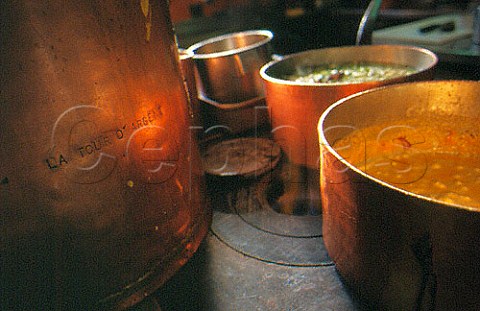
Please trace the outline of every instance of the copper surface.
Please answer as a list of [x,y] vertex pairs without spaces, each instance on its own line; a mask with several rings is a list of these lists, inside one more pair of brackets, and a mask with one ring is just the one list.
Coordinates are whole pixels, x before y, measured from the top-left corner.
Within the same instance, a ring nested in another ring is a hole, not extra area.
[[[193,52],[185,49],[179,49],[180,65],[181,71],[183,75],[185,86],[187,90],[188,94],[190,111],[189,111],[193,119],[192,125],[196,127],[201,127],[203,123],[202,120],[201,112],[196,83],[195,70],[195,65],[193,59]],[[197,137],[199,134],[197,132]]]
[[382,120],[400,120],[412,115],[428,118],[432,115],[440,115],[446,118],[453,116],[465,116],[477,119],[480,113],[480,83],[472,81],[438,81],[408,83],[365,92],[340,101],[325,112],[320,120],[318,129],[320,137],[321,159],[321,187],[323,210],[323,229],[325,245],[338,270],[346,282],[362,300],[367,302],[376,310],[477,310],[480,303],[480,282],[478,264],[480,260],[480,248],[477,242],[480,238],[480,212],[469,207],[443,203],[404,191],[384,182],[372,178],[344,160],[332,149],[331,144],[345,135],[347,127],[361,128]]
[[189,130],[191,118],[188,113],[187,98],[180,71],[178,55],[168,11],[167,1],[57,1],[1,1],[0,58],[1,62],[0,93],[0,274],[1,293],[0,310],[96,310],[122,309],[134,304],[157,288],[191,257],[206,233],[210,214],[205,206],[203,174],[195,141]]

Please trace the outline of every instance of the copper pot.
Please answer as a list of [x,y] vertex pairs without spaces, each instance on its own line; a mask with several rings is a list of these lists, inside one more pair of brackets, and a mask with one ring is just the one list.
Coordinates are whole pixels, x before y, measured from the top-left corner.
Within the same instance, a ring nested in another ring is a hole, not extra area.
[[207,232],[210,216],[203,194],[203,175],[195,142],[189,130],[191,118],[188,113],[186,93],[180,72],[178,55],[166,1],[94,1],[25,0],[21,1],[2,1],[0,5],[2,24],[0,38],[1,73],[0,102],[0,275],[1,293],[0,310],[94,310],[123,309],[138,302],[161,285],[190,258]]
[[[324,112],[318,126],[321,151],[321,188],[323,208],[323,234],[325,245],[339,272],[347,283],[366,305],[375,310],[477,310],[480,303],[480,282],[478,265],[480,261],[480,211],[470,206],[444,202],[400,189],[398,185],[371,176],[342,158],[332,146],[334,142],[348,134],[352,129],[365,127],[380,122],[393,122],[413,117],[423,117],[434,122],[434,116],[448,119],[458,116],[476,118],[480,112],[480,82],[466,81],[437,81],[399,84],[360,93],[339,101]],[[464,124],[450,123],[454,130],[461,128]],[[351,148],[365,148],[363,142]],[[425,142],[429,143],[430,135],[424,135]]]
[[[327,48],[302,52],[290,55],[282,59],[273,61],[263,66],[260,71],[264,84],[266,100],[269,111],[274,137],[292,162],[299,165],[304,165],[313,169],[318,169],[319,157],[319,149],[316,129],[319,117],[325,109],[339,99],[364,90],[388,84],[433,78],[433,69],[437,62],[437,58],[434,53],[422,48],[406,46],[384,45],[374,45],[372,46],[355,46]],[[342,64],[356,62],[364,62],[405,65],[415,68],[416,72],[408,76],[380,81],[375,81],[353,84],[335,84],[305,83],[286,80],[285,76],[295,73],[302,68],[328,64]]]

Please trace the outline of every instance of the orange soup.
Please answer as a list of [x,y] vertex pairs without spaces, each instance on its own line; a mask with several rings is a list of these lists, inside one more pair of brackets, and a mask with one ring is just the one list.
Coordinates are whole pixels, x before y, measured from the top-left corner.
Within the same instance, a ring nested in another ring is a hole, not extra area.
[[480,209],[480,143],[479,126],[473,119],[455,118],[429,120],[411,119],[395,122],[390,122],[356,130],[333,145],[337,152],[347,161],[371,176],[402,189],[421,195],[449,203],[457,204]]

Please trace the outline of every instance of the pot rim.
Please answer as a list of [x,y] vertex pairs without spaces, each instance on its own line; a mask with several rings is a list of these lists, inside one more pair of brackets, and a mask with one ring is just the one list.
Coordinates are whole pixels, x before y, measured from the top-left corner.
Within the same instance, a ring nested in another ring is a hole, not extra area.
[[319,120],[317,128],[319,135],[319,145],[325,148],[338,160],[350,169],[359,174],[363,177],[376,183],[409,196],[438,205],[449,208],[453,208],[470,212],[480,213],[480,208],[473,207],[454,203],[449,203],[436,199],[408,191],[395,186],[380,179],[374,177],[364,172],[343,158],[330,144],[325,136],[324,130],[323,130],[325,121],[331,112],[340,106],[343,105],[351,99],[362,96],[367,93],[380,92],[385,89],[403,87],[414,84],[430,84],[455,83],[476,84],[480,87],[480,81],[468,80],[434,80],[436,81],[408,82],[383,86],[378,87],[359,92],[343,98],[329,106],[322,114]]
[[[383,45],[368,45],[356,46],[352,45],[348,46],[332,47],[308,50],[284,56],[269,62],[260,68],[260,74],[261,78],[271,83],[295,86],[312,86],[333,87],[337,88],[352,85],[357,85],[361,84],[366,85],[377,85],[380,83],[388,83],[396,81],[403,81],[405,78],[420,74],[432,69],[438,64],[438,56],[433,52],[425,48],[409,45],[381,44]],[[305,82],[298,82],[274,77],[268,74],[268,71],[275,67],[277,65],[287,60],[294,58],[302,59],[305,55],[338,50],[338,52],[353,49],[364,49],[381,50],[386,48],[393,49],[416,51],[417,53],[427,55],[431,60],[429,64],[424,68],[417,70],[413,73],[406,75],[394,78],[382,80],[378,80],[350,83],[352,82],[344,83],[327,83]]]
[[[186,49],[192,52],[194,59],[208,59],[224,57],[230,56],[242,53],[257,48],[266,44],[270,42],[273,38],[273,33],[269,30],[247,30],[249,31],[244,31],[225,34],[204,40],[194,44]],[[252,44],[243,47],[221,51],[219,52],[202,54],[196,53],[198,49],[207,45],[225,40],[233,37],[240,36],[251,36],[253,35],[261,36],[265,37],[261,40]]]

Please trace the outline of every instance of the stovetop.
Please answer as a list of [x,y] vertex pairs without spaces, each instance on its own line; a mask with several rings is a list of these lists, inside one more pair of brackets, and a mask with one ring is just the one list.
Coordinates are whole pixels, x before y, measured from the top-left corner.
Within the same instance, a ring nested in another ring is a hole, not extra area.
[[343,284],[323,245],[321,213],[308,212],[304,215],[290,215],[279,213],[274,206],[275,202],[273,192],[277,186],[282,171],[292,169],[288,163],[282,160],[278,167],[256,179],[236,177],[224,178],[213,177],[207,179],[209,197],[214,211],[213,220],[210,231],[197,253],[155,296],[163,311],[178,310],[193,311],[258,310],[359,310],[359,304]]
[[163,311],[183,310],[187,311],[200,310],[222,311],[230,310],[358,310],[357,305],[342,283],[333,265],[308,267],[283,265],[262,261],[245,255],[231,248],[211,232],[194,258],[172,279],[160,290],[156,294]]

